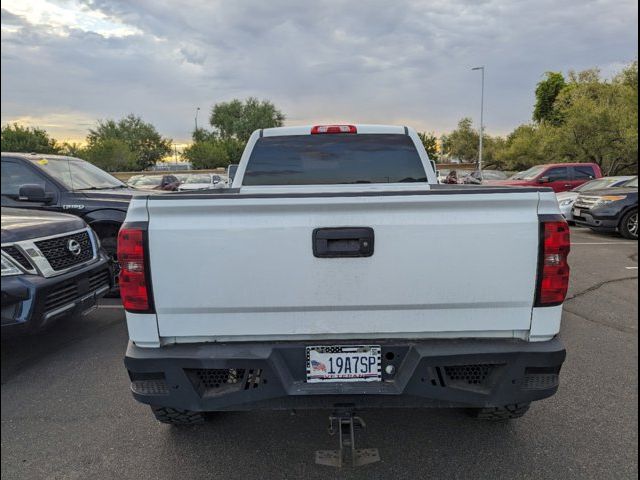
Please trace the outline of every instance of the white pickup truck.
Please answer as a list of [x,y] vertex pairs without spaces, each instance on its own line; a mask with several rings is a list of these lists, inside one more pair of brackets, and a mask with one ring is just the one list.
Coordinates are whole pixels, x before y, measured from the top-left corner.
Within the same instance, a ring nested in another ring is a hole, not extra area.
[[130,338],[125,360],[135,399],[150,405],[158,420],[176,425],[202,422],[206,412],[229,410],[355,407],[466,407],[479,418],[500,419],[520,417],[532,402],[555,394],[565,350],[558,336],[568,281],[569,231],[551,189],[438,185],[432,165],[414,129],[400,126],[345,125],[263,129],[253,133],[244,152],[231,189],[134,197],[119,235],[120,285]]

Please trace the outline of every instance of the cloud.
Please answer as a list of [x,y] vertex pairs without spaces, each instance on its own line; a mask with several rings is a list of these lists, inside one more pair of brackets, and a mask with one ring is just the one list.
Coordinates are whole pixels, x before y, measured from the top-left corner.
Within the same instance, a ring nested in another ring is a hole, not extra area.
[[164,134],[182,140],[189,138],[196,106],[205,112],[216,102],[251,96],[273,100],[287,115],[287,124],[333,121],[409,124],[417,128],[442,132],[453,128],[462,116],[478,117],[480,78],[470,67],[486,65],[486,125],[489,133],[504,133],[530,119],[535,85],[547,70],[582,69],[600,65],[606,73],[637,57],[637,4],[629,0],[513,2],[509,0],[467,1],[368,1],[325,0],[311,3],[279,0],[236,2],[223,1],[101,0],[38,0],[42,8],[70,10],[56,22],[44,21],[45,15],[6,6],[2,13],[2,122],[25,116],[40,118],[59,113],[84,119],[70,126],[70,135],[84,136],[86,118],[110,118],[133,112],[154,123]]

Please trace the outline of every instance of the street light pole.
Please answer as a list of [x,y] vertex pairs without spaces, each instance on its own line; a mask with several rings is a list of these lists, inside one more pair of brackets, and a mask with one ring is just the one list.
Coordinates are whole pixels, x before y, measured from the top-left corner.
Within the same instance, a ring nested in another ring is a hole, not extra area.
[[198,114],[200,110],[200,107],[197,107],[195,117],[195,130],[197,133],[198,129],[198,122],[197,124],[198,118]]
[[480,175],[480,180],[482,180],[482,171],[483,149],[483,141],[484,125],[483,120],[484,98],[484,81],[485,67],[483,66],[471,68],[474,70],[481,70],[481,102],[480,123],[479,146],[478,166],[478,170]]

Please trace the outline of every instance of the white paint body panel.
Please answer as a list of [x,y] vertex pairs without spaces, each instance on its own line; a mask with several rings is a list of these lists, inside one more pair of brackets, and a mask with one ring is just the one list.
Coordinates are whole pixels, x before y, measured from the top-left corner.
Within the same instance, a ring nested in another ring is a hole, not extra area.
[[[184,342],[396,338],[519,338],[533,341],[551,338],[558,333],[561,308],[534,309],[539,240],[539,214],[559,214],[554,192],[509,191],[494,193],[429,192],[429,184],[405,184],[241,187],[249,155],[260,134],[256,131],[248,142],[232,186],[242,192],[235,198],[205,196],[196,199],[177,196],[133,200],[126,221],[136,221],[148,214],[149,250],[156,316],[158,336],[160,343]],[[312,249],[312,230],[330,227],[373,227],[375,234],[374,255],[366,258],[315,258]],[[430,185],[438,182],[415,131],[407,129],[421,157]],[[309,134],[310,126],[263,130],[263,136]],[[357,126],[359,134],[404,133],[404,127]],[[252,198],[242,194],[325,194],[331,192],[338,196],[280,196]],[[139,333],[141,341],[151,341],[151,330]],[[131,325],[138,315],[127,314],[132,333]],[[374,196],[359,196],[357,192],[380,193]],[[410,194],[419,189],[427,194]]]
[[[185,199],[149,201],[149,242],[152,278],[160,337],[202,336],[223,337],[267,335],[285,339],[291,336],[338,338],[344,334],[355,334],[363,338],[399,333],[414,338],[437,332],[482,332],[488,330],[503,332],[503,336],[514,336],[513,331],[529,331],[535,286],[538,245],[537,193],[506,194],[311,198]],[[316,227],[369,226],[375,230],[375,251],[371,258],[316,259],[312,252],[312,232]]]

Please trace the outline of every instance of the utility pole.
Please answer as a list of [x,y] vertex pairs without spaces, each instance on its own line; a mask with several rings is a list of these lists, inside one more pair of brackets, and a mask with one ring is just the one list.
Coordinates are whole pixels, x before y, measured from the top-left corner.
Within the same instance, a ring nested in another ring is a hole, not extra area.
[[483,119],[484,97],[484,86],[485,66],[473,67],[472,70],[481,70],[481,102],[480,123],[479,146],[478,166],[478,170],[480,175],[480,180],[482,180],[482,171],[483,149],[483,140],[484,126]]
[[200,107],[197,107],[195,117],[195,130],[197,133],[198,129],[198,114],[200,110]]

